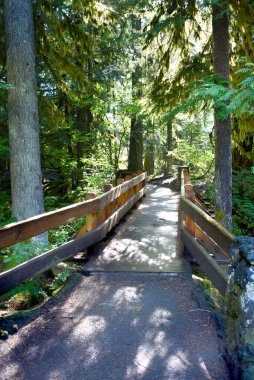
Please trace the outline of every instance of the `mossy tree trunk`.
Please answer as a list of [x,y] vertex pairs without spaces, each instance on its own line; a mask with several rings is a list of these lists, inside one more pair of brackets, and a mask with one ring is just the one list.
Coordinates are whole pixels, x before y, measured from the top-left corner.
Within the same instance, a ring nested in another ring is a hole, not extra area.
[[[216,202],[216,212],[218,217],[227,228],[231,229],[232,219],[232,159],[231,136],[231,121],[230,116],[221,121],[215,109],[215,180]],[[230,71],[229,62],[229,29],[228,6],[228,1],[226,0],[218,4],[212,6],[213,32],[213,48],[214,74],[218,75],[224,79],[229,83],[229,75]]]

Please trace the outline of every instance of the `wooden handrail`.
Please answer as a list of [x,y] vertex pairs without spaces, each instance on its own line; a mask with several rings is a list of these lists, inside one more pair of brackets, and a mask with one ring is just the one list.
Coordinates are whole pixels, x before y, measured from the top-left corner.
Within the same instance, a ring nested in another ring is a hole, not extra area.
[[142,173],[136,177],[112,189],[106,193],[94,199],[78,203],[53,211],[39,215],[14,223],[7,225],[0,230],[0,249],[7,247],[52,229],[69,222],[73,221],[78,218],[83,217],[89,214],[98,212],[104,209],[106,205],[107,205],[132,188],[139,183],[145,180],[146,176],[146,173]]
[[231,233],[220,224],[207,214],[201,209],[187,199],[181,197],[181,206],[183,211],[188,214],[191,219],[205,232],[226,252],[229,253],[230,247],[234,241],[234,235]]
[[88,247],[97,243],[103,239],[107,234],[121,219],[139,200],[145,193],[145,188],[143,187],[105,221],[94,229],[88,232],[83,236],[78,237],[58,247],[33,258],[11,269],[0,274],[0,296],[36,274],[44,271],[55,266],[57,263],[69,258]]
[[226,292],[227,286],[227,275],[217,263],[217,262],[212,259],[207,253],[204,247],[201,246],[192,236],[188,231],[183,228],[181,232],[183,242],[188,249],[193,255],[196,259],[200,266],[206,271],[208,276],[220,292],[223,296]]
[[181,239],[188,250],[206,272],[208,276],[221,293],[225,295],[227,283],[227,275],[221,268],[215,260],[210,256],[211,254],[217,258],[224,261],[231,256],[229,254],[231,246],[235,240],[235,236],[229,231],[211,217],[203,202],[200,195],[196,196],[192,186],[190,183],[190,178],[188,169],[184,168],[181,173],[181,191],[180,204],[181,218],[180,222],[181,234]]
[[[5,293],[27,279],[54,266],[59,262],[71,257],[88,247],[97,243],[105,237],[106,235],[134,205],[138,202],[141,197],[145,195],[146,190],[145,186],[146,174],[145,172],[125,182],[120,184],[114,188],[108,185],[105,190],[110,189],[102,195],[96,198],[31,218],[15,223],[9,225],[0,230],[1,243],[1,247],[11,245],[65,223],[76,218],[96,213],[96,218],[95,224],[88,222],[88,228],[81,228],[82,232],[70,241],[60,246],[31,259],[11,269],[0,274],[0,295]],[[95,196],[91,194],[91,197]]]

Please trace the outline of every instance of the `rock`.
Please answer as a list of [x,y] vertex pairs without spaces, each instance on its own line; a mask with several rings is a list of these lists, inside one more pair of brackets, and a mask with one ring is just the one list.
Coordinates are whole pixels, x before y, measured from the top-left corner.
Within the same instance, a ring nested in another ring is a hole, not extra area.
[[232,378],[236,379],[240,378],[246,380],[250,380],[254,379],[254,238],[245,236],[243,237],[237,237],[234,244],[231,249],[231,263],[229,267],[228,288],[228,293],[226,298],[227,318],[226,336],[225,341],[230,363],[229,363],[232,370]]

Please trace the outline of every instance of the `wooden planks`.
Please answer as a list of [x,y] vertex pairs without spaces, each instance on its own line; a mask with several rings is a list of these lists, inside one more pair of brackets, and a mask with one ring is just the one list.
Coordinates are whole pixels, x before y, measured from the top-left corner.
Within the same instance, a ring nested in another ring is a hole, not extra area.
[[234,235],[230,233],[230,232],[208,215],[205,212],[188,200],[181,197],[180,204],[181,202],[181,210],[189,215],[194,222],[213,240],[214,240],[216,244],[220,246],[222,250],[229,254],[229,252],[231,245],[234,241]]
[[219,259],[223,259],[228,260],[229,258],[229,254],[222,250],[220,246],[213,241],[201,228],[196,225],[195,230],[195,237],[201,245],[203,245],[209,253],[211,253],[215,258]]
[[79,203],[59,209],[55,211],[49,212],[39,215],[33,217],[22,221],[10,224],[1,229],[0,230],[0,249],[7,247],[49,230],[57,227],[61,225],[72,221],[76,219],[84,216],[90,213],[97,212],[100,207],[100,199],[95,199]]
[[9,270],[0,274],[0,295],[5,293],[18,285],[27,279],[32,277],[36,274],[44,271],[55,266],[59,262],[73,256],[88,247],[97,243],[105,237],[106,235],[138,201],[145,193],[145,188],[142,188],[103,223],[85,235],[74,239],[71,241],[64,244],[59,247],[49,251]]
[[18,222],[10,224],[1,229],[0,230],[0,249],[7,247],[22,241],[59,226],[89,214],[96,213],[103,210],[105,206],[112,202],[127,191],[146,179],[146,173],[143,173],[138,176],[108,191],[108,192],[97,198],[72,205],[50,212],[35,216],[31,218]]
[[225,295],[227,287],[227,275],[222,269],[216,262],[213,258],[211,258],[205,248],[200,245],[191,235],[185,228],[181,228],[181,237],[184,244],[192,255],[196,259],[200,266],[207,274],[210,279],[216,287],[220,292],[221,294]]

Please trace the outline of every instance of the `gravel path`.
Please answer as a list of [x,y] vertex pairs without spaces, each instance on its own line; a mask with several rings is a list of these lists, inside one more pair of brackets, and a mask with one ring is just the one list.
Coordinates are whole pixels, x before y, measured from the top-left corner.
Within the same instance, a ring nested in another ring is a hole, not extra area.
[[80,277],[73,291],[63,295],[39,317],[0,345],[1,362],[0,367],[0,379],[31,380],[64,379],[109,380],[155,380],[174,380],[229,379],[227,370],[219,349],[220,342],[216,332],[216,328],[208,312],[199,309],[192,297],[192,281],[190,276],[182,275],[175,277],[168,275],[125,274],[98,274],[87,277]]

